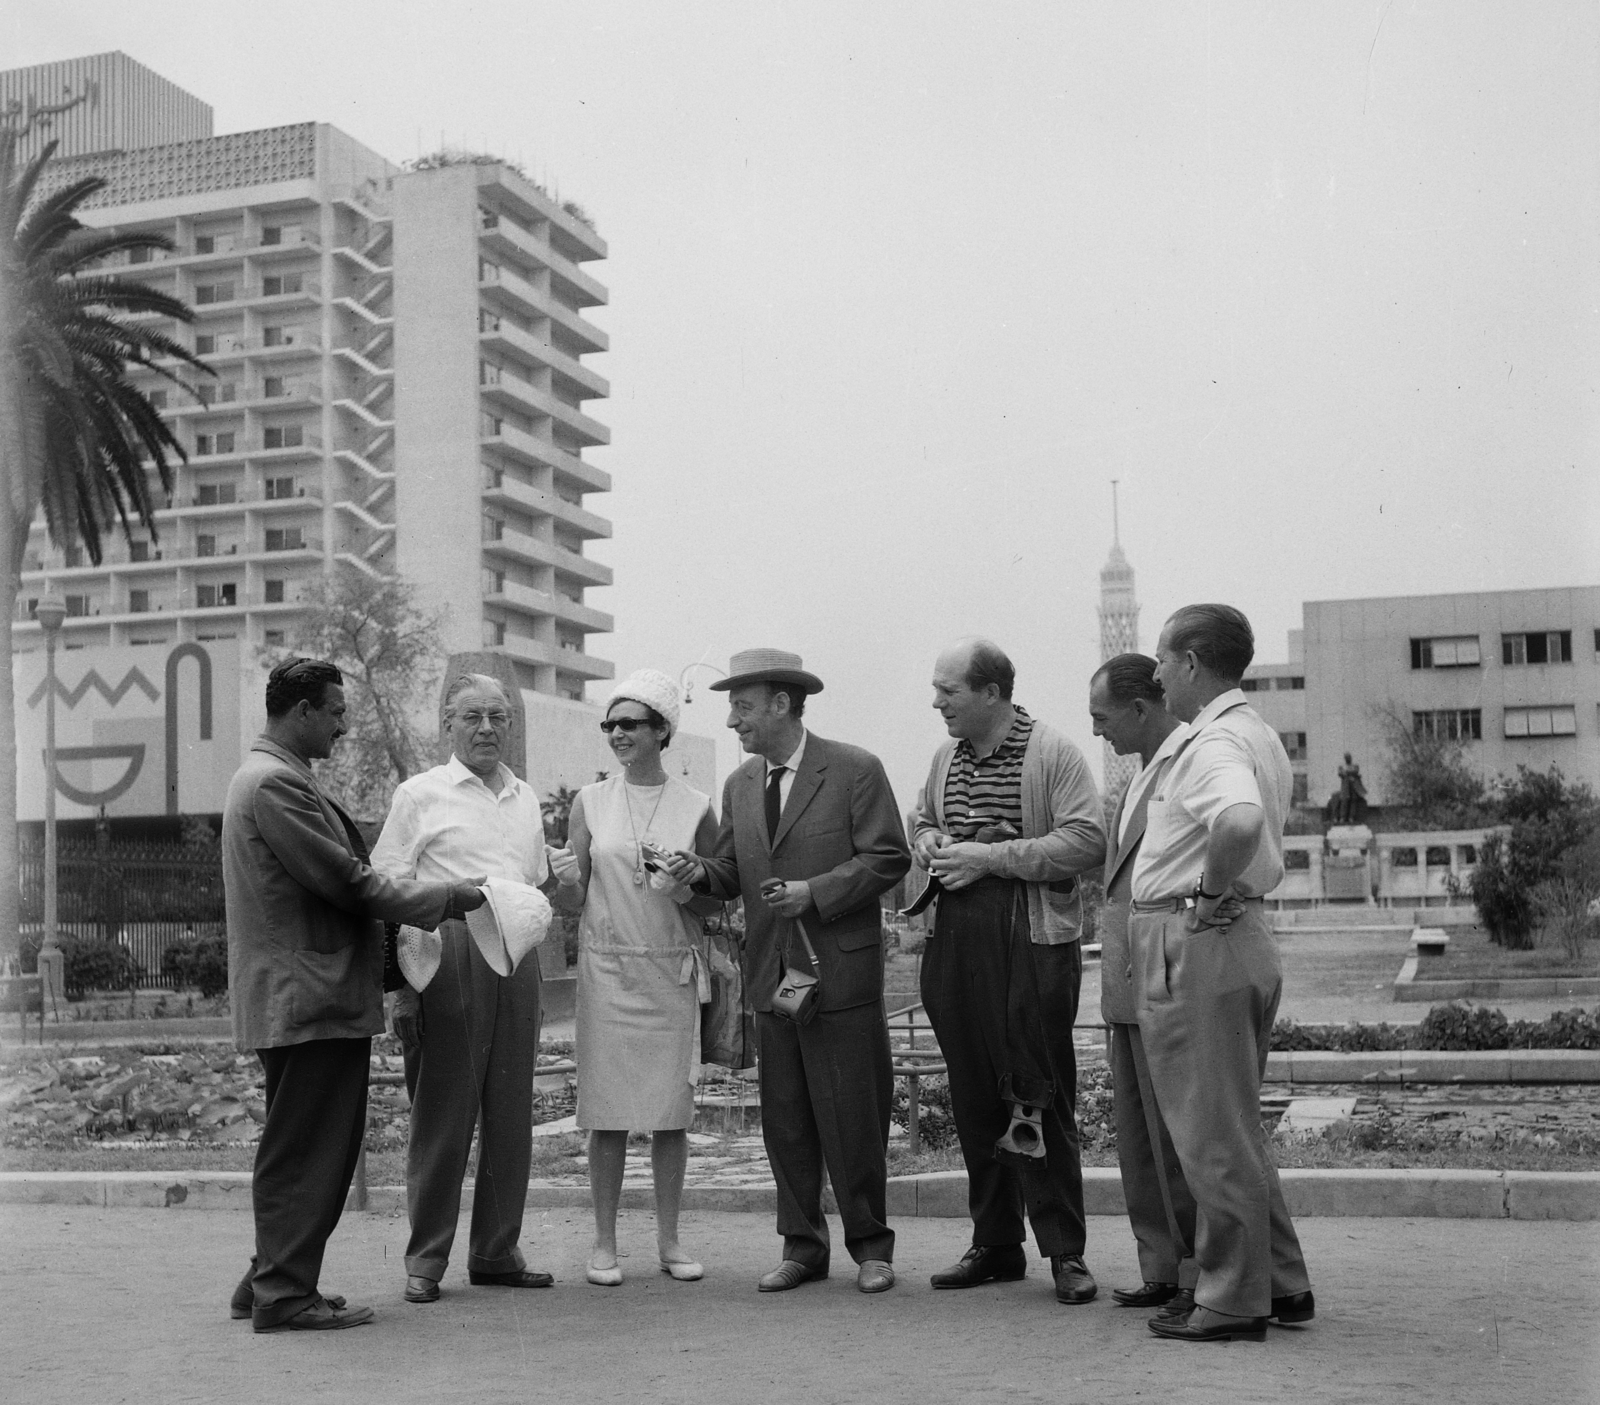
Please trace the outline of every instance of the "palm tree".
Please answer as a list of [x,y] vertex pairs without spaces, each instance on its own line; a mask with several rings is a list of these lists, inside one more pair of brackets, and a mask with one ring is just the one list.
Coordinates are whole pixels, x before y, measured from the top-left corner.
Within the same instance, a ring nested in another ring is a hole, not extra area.
[[191,322],[194,314],[185,303],[150,287],[100,271],[106,259],[127,250],[172,248],[171,240],[154,233],[95,233],[80,223],[75,212],[106,182],[91,175],[52,193],[39,193],[40,180],[57,144],[51,141],[32,160],[21,161],[17,148],[34,124],[0,113],[0,490],[0,656],[6,663],[0,670],[0,941],[10,942],[18,932],[15,705],[11,660],[12,628],[30,525],[42,503],[50,541],[60,547],[81,544],[93,564],[101,562],[103,534],[118,522],[130,538],[134,518],[156,535],[147,458],[164,491],[172,487],[171,455],[185,461],[185,452],[145,395],[127,379],[131,367],[149,369],[181,386],[176,372],[155,358],[214,373],[153,325],[123,320],[132,314]]

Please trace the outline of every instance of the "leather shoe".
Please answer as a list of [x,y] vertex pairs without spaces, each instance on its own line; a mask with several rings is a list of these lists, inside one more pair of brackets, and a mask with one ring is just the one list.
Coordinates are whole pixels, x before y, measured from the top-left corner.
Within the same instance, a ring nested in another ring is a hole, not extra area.
[[1272,1298],[1269,1317],[1281,1325],[1308,1322],[1315,1317],[1315,1302],[1313,1293],[1309,1289],[1298,1293]]
[[1158,1319],[1169,1321],[1182,1321],[1193,1311],[1195,1306],[1193,1290],[1179,1288],[1157,1315]]
[[1168,1339],[1192,1342],[1247,1340],[1260,1342],[1265,1340],[1266,1322],[1265,1317],[1236,1317],[1197,1306],[1182,1321],[1159,1316],[1148,1321],[1149,1329],[1156,1335]]
[[1027,1275],[1027,1254],[1019,1244],[1002,1245],[973,1245],[962,1257],[958,1263],[931,1276],[930,1282],[934,1289],[956,1289],[972,1287],[991,1281],[1004,1282],[1020,1280]]
[[1097,1293],[1097,1284],[1087,1268],[1082,1255],[1052,1255],[1051,1263],[1055,1284],[1055,1293],[1057,1301],[1064,1304],[1079,1305],[1092,1301]]
[[517,1288],[548,1288],[554,1283],[553,1274],[523,1269],[502,1273],[492,1273],[469,1270],[469,1283],[476,1286],[501,1286]]
[[255,1333],[267,1333],[283,1331],[306,1331],[342,1329],[370,1323],[374,1317],[373,1309],[368,1306],[347,1305],[336,1309],[326,1298],[319,1297],[291,1318],[267,1325],[258,1324],[254,1326]]
[[403,1296],[406,1302],[416,1304],[424,1304],[438,1301],[440,1297],[440,1289],[438,1281],[417,1275],[412,1275],[407,1278]]
[[1136,1289],[1113,1289],[1112,1298],[1118,1305],[1139,1308],[1156,1307],[1170,1302],[1179,1292],[1178,1284],[1146,1280]]
[[758,1280],[758,1292],[780,1292],[795,1288],[808,1281],[826,1279],[828,1275],[827,1265],[816,1268],[785,1258],[777,1268]]
[[888,1261],[872,1259],[861,1261],[858,1272],[857,1287],[863,1293],[880,1293],[893,1287],[896,1280],[892,1266]]
[[[237,1320],[248,1319],[252,1317],[254,1298],[251,1280],[253,1273],[253,1268],[235,1289],[230,1298],[230,1318]],[[322,1297],[331,1306],[337,1310],[346,1307],[346,1299],[340,1295],[327,1294]]]

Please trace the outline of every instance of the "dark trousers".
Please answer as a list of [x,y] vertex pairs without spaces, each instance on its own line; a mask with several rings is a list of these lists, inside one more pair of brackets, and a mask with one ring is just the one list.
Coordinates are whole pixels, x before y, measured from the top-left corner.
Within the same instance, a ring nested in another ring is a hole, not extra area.
[[893,1088],[887,1026],[881,1001],[842,1010],[818,1013],[804,1028],[771,1013],[756,1014],[763,1137],[777,1187],[777,1229],[784,1239],[783,1257],[822,1270],[830,1260],[829,1233],[821,1202],[824,1165],[834,1190],[849,1254],[857,1263],[870,1259],[892,1261],[895,1236],[886,1219],[886,1153]]
[[1199,1306],[1238,1316],[1266,1316],[1271,1298],[1304,1291],[1309,1285],[1305,1263],[1262,1126],[1259,1092],[1282,985],[1276,940],[1258,902],[1252,902],[1227,930],[1188,931],[1186,913],[1136,912],[1129,927],[1139,1024],[1153,1089],[1196,1206],[1195,1255],[1199,1267],[1194,1299]]
[[271,1326],[292,1317],[316,1300],[325,1245],[342,1213],[365,1133],[370,1038],[320,1040],[257,1050],[266,1072],[266,1120],[255,1157],[252,1188],[256,1243],[252,1281],[254,1326]]
[[[1073,1034],[1081,981],[1081,955],[1077,942],[1037,946],[1030,941],[1025,886],[1010,880],[984,879],[965,889],[941,894],[934,934],[925,947],[921,973],[921,996],[946,1063],[953,1113],[967,1171],[974,1245],[1019,1245],[1026,1237],[1025,1211],[1042,1255],[1082,1254],[1086,1243],[1081,1162],[1075,1114],[1076,1068]],[[1041,1107],[1046,1162],[1017,1169],[996,1159],[994,1148],[1012,1120],[1008,1097]]]
[[532,1089],[540,1026],[540,974],[536,955],[529,955],[511,976],[502,978],[489,968],[463,922],[443,923],[444,948],[440,968],[422,994],[424,1028],[419,1053],[407,1062],[412,1104],[407,1157],[407,1198],[411,1232],[406,1252],[406,1272],[437,1281],[444,1276],[458,1222],[463,1182],[475,1127],[478,1132],[478,1159],[469,1239],[468,1270],[503,1274],[525,1268],[520,1237],[531,1163]]
[[1138,1024],[1114,1022],[1109,1025],[1109,1057],[1114,1089],[1114,1110],[1120,1177],[1130,1223],[1137,1243],[1142,1277],[1146,1282],[1177,1283],[1193,1290],[1197,1268],[1192,1249],[1195,1238],[1196,1209],[1168,1130],[1155,1100]]

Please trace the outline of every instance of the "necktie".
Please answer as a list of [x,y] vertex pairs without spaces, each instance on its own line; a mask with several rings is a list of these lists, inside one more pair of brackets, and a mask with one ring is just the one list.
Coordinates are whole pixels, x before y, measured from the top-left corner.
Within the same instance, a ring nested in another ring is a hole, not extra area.
[[770,769],[765,794],[765,816],[770,842],[774,840],[780,819],[782,804],[780,789],[781,779],[788,769],[786,766],[776,766]]

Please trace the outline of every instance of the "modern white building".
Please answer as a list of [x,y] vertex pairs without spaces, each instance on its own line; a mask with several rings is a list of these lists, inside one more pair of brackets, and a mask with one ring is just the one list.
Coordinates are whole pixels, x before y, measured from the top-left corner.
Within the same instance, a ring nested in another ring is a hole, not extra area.
[[[585,408],[608,395],[608,382],[583,361],[609,344],[589,315],[608,295],[588,269],[608,252],[588,217],[504,163],[476,157],[405,172],[334,127],[316,122],[214,136],[210,107],[120,53],[0,73],[0,102],[88,91],[94,100],[60,117],[49,134],[62,141],[47,178],[53,187],[92,173],[107,181],[83,213],[94,226],[160,231],[177,247],[134,260],[139,278],[192,304],[195,323],[161,327],[217,372],[184,390],[147,375],[143,380],[190,457],[156,515],[157,535],[112,536],[100,565],[50,546],[40,519],[27,547],[15,639],[19,653],[40,647],[31,605],[50,588],[67,599],[66,655],[144,648],[167,655],[182,645],[232,641],[247,681],[262,648],[288,643],[307,583],[336,570],[404,576],[441,615],[449,652],[490,651],[512,662],[528,713],[530,770],[546,785],[585,783],[608,762],[584,685],[613,676],[613,664],[589,652],[590,636],[611,631],[612,617],[586,603],[586,591],[612,583],[611,569],[585,552],[612,527],[590,504],[611,482],[584,454],[610,437]],[[684,737],[680,753],[704,789],[712,788],[712,743]],[[261,709],[259,679],[241,690],[241,707]],[[258,719],[246,714],[240,734],[251,737]]]
[[1309,602],[1303,606],[1303,630],[1290,632],[1287,663],[1253,665],[1244,682],[1256,707],[1284,738],[1296,770],[1296,796],[1319,808],[1338,789],[1337,770],[1346,751],[1360,764],[1370,802],[1385,804],[1386,736],[1392,719],[1419,734],[1441,735],[1462,741],[1468,763],[1487,780],[1514,773],[1519,765],[1542,771],[1556,764],[1566,777],[1600,788],[1600,585],[1561,588]]

